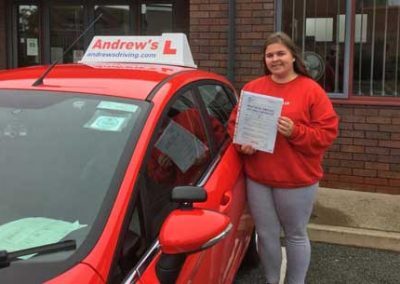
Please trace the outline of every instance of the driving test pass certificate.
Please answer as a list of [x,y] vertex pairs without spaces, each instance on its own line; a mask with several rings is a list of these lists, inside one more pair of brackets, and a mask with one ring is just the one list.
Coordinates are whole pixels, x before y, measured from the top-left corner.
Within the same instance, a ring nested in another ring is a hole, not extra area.
[[283,99],[265,95],[250,92],[246,91],[242,91],[240,99],[234,138],[234,143],[243,145],[245,144],[253,146],[255,149],[266,152],[273,153],[276,139],[278,119],[280,117],[283,103]]

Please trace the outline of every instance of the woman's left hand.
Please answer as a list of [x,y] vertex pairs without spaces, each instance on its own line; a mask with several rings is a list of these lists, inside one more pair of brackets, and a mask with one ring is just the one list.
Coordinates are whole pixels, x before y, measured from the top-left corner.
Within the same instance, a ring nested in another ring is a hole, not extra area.
[[278,120],[278,132],[282,134],[282,135],[286,137],[290,137],[293,131],[294,127],[294,123],[291,119],[287,117],[281,116]]

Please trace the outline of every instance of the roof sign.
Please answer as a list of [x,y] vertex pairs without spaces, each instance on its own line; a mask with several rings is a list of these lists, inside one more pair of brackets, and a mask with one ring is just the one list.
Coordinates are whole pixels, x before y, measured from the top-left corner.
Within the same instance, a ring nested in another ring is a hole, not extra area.
[[89,46],[80,62],[86,64],[110,62],[121,62],[152,63],[183,66],[197,68],[194,62],[187,39],[185,34],[181,33],[164,33],[160,36],[95,36]]

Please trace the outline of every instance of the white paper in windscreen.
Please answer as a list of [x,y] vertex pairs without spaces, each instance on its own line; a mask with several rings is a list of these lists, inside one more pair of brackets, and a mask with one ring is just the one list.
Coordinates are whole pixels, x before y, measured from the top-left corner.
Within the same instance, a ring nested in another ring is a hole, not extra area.
[[[61,240],[72,232],[88,226],[83,224],[78,221],[72,222],[42,217],[27,217],[0,225],[0,250],[6,250],[11,252],[48,244],[61,241]],[[33,256],[35,254],[19,257],[22,259],[27,259]]]
[[242,91],[236,125],[234,139],[234,143],[243,145],[245,144],[253,146],[255,149],[273,154],[276,139],[278,118],[280,117],[283,103],[283,99],[265,95],[244,91]]
[[171,120],[158,140],[155,145],[160,151],[169,157],[180,170],[184,173],[196,162],[196,159],[202,157],[207,150],[207,146],[203,143],[194,135],[189,131],[177,123]]

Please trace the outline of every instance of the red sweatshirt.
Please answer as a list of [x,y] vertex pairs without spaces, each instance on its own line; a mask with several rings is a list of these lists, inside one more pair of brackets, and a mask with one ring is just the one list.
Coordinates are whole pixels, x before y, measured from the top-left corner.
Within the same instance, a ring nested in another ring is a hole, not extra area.
[[[284,102],[281,116],[286,116],[293,120],[294,128],[291,136],[287,138],[278,132],[274,152],[270,153],[259,151],[252,155],[242,155],[245,163],[245,169],[247,176],[255,181],[269,186],[283,188],[296,188],[311,185],[319,181],[323,174],[321,163],[324,153],[337,136],[338,118],[326,93],[315,81],[303,76],[299,76],[291,82],[283,84],[276,83],[268,76],[264,76],[250,82],[244,86],[243,90],[266,95],[283,98]],[[237,113],[237,106],[231,115],[229,123],[229,133],[233,136]]]

